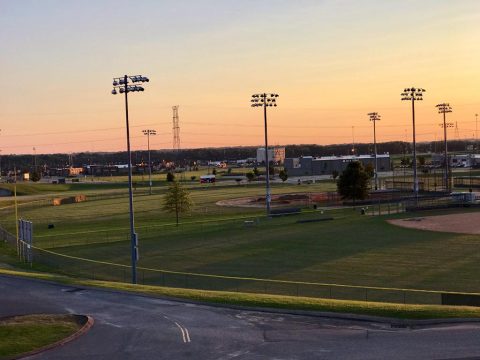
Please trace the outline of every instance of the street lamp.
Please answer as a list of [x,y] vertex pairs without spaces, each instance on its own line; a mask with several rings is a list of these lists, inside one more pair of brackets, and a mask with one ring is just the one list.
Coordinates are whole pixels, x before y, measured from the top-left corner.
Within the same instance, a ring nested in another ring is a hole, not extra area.
[[129,198],[130,225],[131,239],[131,255],[132,277],[132,283],[137,284],[137,279],[136,264],[138,260],[138,241],[134,226],[133,192],[132,189],[132,175],[130,141],[128,110],[128,92],[144,91],[143,87],[137,84],[145,82],[149,82],[149,78],[139,75],[131,76],[125,75],[122,77],[113,78],[113,90],[110,92],[114,95],[118,93],[125,94],[126,133],[127,139],[128,167]]
[[412,107],[412,114],[413,136],[413,165],[414,187],[415,201],[418,205],[418,184],[417,169],[416,148],[416,144],[415,121],[415,101],[419,101],[423,100],[423,94],[425,91],[425,89],[411,87],[413,88],[405,88],[403,93],[401,94],[402,98],[400,99],[403,101],[411,101]]
[[476,112],[475,116],[476,120],[475,122],[476,124],[475,131],[475,137],[476,153],[478,153],[478,115]]
[[36,147],[33,147],[34,157],[34,170],[35,172],[37,167],[36,156]]
[[267,106],[277,106],[276,99],[279,95],[272,93],[261,93],[252,95],[251,102],[251,107],[263,107],[264,111],[264,118],[265,140],[265,153],[266,175],[266,208],[267,216],[271,215],[270,214],[270,205],[271,201],[270,188],[269,160],[268,153],[268,146],[267,123]]
[[375,171],[374,177],[375,181],[375,190],[378,190],[378,169],[377,156],[376,135],[376,121],[379,121],[381,117],[377,112],[371,112],[373,113],[368,113],[370,119],[373,123],[374,135],[374,151]]
[[443,114],[443,123],[439,126],[443,127],[444,133],[444,171],[445,191],[449,191],[450,187],[449,180],[449,169],[448,171],[449,164],[448,158],[447,135],[447,128],[455,125],[452,123],[446,123],[446,113],[452,112],[452,109],[448,103],[442,103],[435,106],[438,108],[438,113]]
[[[0,181],[2,177],[1,164],[1,149],[0,151]],[[1,133],[1,128],[0,130],[0,135]]]
[[151,177],[152,171],[151,167],[150,148],[150,143],[149,139],[150,135],[156,135],[156,130],[150,129],[145,129],[147,130],[142,130],[143,134],[147,136],[148,150],[148,157],[149,177],[149,194],[152,195],[152,182]]

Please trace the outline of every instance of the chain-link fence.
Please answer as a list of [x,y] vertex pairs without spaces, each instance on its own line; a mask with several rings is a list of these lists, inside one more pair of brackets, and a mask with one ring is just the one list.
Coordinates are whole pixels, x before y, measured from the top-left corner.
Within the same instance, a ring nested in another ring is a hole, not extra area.
[[[229,276],[225,276],[171,271],[141,267],[137,267],[137,280],[139,284],[178,288],[205,290],[249,293],[335,299],[384,302],[411,304],[442,304],[442,292],[438,291],[418,290],[380,287],[356,286],[310,282],[304,282]],[[68,275],[95,280],[115,281],[127,283],[131,281],[131,267],[127,265],[92,260],[61,254],[51,251],[34,247],[34,261],[50,267],[57,272]]]
[[[366,286],[347,285],[301,281],[294,281],[234,276],[226,276],[166,270],[143,267],[139,266],[137,270],[137,280],[138,284],[190,289],[249,293],[320,298],[350,300],[385,302],[409,304],[442,304],[442,295],[458,293],[450,292]],[[107,262],[63,254],[58,252],[33,246],[33,262],[47,267],[58,273],[88,279],[120,282],[131,283],[131,266],[126,264]],[[16,245],[16,237],[0,228],[0,238],[12,245]],[[128,251],[128,244],[125,244],[125,250]],[[480,294],[468,294],[476,296]]]

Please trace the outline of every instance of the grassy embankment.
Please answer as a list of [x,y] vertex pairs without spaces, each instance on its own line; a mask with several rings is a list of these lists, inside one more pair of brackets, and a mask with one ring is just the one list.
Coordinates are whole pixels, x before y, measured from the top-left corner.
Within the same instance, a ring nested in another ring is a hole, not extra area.
[[417,305],[384,303],[357,301],[334,300],[313,298],[258,294],[238,293],[219,291],[208,291],[140,285],[123,284],[114,282],[87,280],[46,273],[15,271],[0,269],[0,274],[35,278],[69,285],[93,287],[102,289],[117,290],[144,294],[153,296],[168,297],[191,301],[196,301],[215,304],[291,310],[300,310],[376,316],[401,319],[427,319],[480,318],[480,308],[472,307],[429,305]]

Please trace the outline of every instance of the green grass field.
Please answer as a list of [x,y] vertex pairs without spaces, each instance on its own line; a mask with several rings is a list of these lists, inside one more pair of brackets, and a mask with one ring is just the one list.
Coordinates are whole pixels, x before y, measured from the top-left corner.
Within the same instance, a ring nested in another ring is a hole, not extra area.
[[0,321],[0,359],[6,359],[15,358],[21,354],[28,352],[53,343],[66,337],[79,330],[81,326],[77,322],[74,316],[68,315],[30,315],[11,318]]
[[[174,226],[174,216],[161,210],[162,193],[164,189],[157,188],[154,195],[139,194],[135,197],[136,225],[140,243],[139,281],[149,284],[222,290],[233,290],[326,297],[363,298],[363,290],[349,290],[349,295],[338,288],[322,287],[209,278],[160,273],[144,269],[161,269],[171,271],[240,277],[365,286],[405,288],[467,292],[480,292],[480,280],[477,275],[477,268],[480,258],[478,236],[424,231],[396,227],[384,221],[388,216],[363,216],[351,209],[330,210],[324,213],[310,210],[298,215],[266,219],[262,208],[219,207],[216,202],[223,199],[263,195],[263,186],[253,184],[246,186],[228,186],[192,187],[191,192],[195,205],[193,212],[182,219],[179,227]],[[21,207],[20,216],[34,222],[34,244],[39,247],[65,255],[125,265],[130,265],[130,250],[128,220],[128,200],[123,192],[111,197],[93,197],[86,202],[55,207],[43,203]],[[77,260],[39,252],[37,259],[62,272],[90,277],[129,281],[129,269]],[[303,186],[278,184],[273,187],[273,193],[310,192],[332,190],[332,181]],[[1,226],[13,231],[13,211],[10,207],[1,210]],[[297,220],[320,219],[329,216],[334,220],[298,224]],[[392,299],[401,303],[402,298],[395,294]],[[383,296],[370,291],[368,297]],[[253,224],[245,225],[245,219],[254,220]],[[49,223],[55,224],[55,229],[46,229]],[[389,217],[409,216],[413,215],[397,214]]]

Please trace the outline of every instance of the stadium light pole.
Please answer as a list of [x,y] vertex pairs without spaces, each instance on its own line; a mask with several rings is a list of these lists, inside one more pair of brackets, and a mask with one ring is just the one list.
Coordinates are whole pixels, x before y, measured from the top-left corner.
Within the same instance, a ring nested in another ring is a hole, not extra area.
[[373,125],[374,135],[374,152],[375,172],[374,176],[375,184],[375,190],[378,190],[378,170],[377,155],[376,134],[376,122],[380,120],[381,116],[376,112],[370,112],[372,113],[368,113],[368,114],[370,121],[372,121]]
[[476,153],[478,153],[478,113],[476,113],[475,116],[476,120],[475,121],[476,125],[475,132],[475,137],[476,149]]
[[423,94],[425,91],[425,89],[412,87],[410,88],[405,88],[403,93],[401,95],[401,101],[411,101],[412,109],[412,117],[413,139],[413,168],[414,184],[413,188],[415,197],[416,204],[418,204],[418,183],[417,170],[416,147],[415,119],[415,101],[419,101],[423,100]]
[[132,188],[132,175],[130,139],[128,108],[128,93],[131,92],[144,91],[144,87],[136,84],[145,82],[149,82],[149,78],[139,75],[131,76],[125,75],[121,77],[113,78],[113,89],[111,92],[114,96],[118,93],[125,95],[126,134],[127,140],[128,166],[128,174],[129,196],[130,229],[131,241],[131,255],[132,277],[132,283],[137,284],[137,275],[136,266],[138,259],[138,240],[134,225],[133,193]]
[[[1,162],[1,151],[3,150],[0,150],[0,181],[2,179],[2,175]],[[0,130],[0,136],[1,134],[1,128]]]
[[152,172],[151,162],[150,151],[150,143],[149,139],[151,134],[152,136],[156,135],[156,130],[150,129],[145,129],[147,130],[142,130],[143,134],[147,136],[148,151],[148,155],[149,179],[149,194],[152,195],[152,182],[151,178]]
[[448,103],[442,103],[436,105],[437,109],[438,109],[438,113],[443,114],[443,123],[439,126],[443,127],[444,135],[444,172],[445,190],[448,191],[450,190],[449,177],[449,168],[448,153],[447,130],[448,127],[452,127],[455,125],[452,123],[446,123],[446,113],[452,112],[452,109]]
[[265,153],[266,175],[266,208],[267,216],[270,216],[270,205],[271,201],[270,186],[269,162],[268,151],[268,144],[267,121],[267,107],[272,106],[277,106],[276,99],[280,95],[273,93],[261,93],[257,94],[253,94],[251,98],[251,107],[263,107],[264,111],[264,118],[265,140]]

